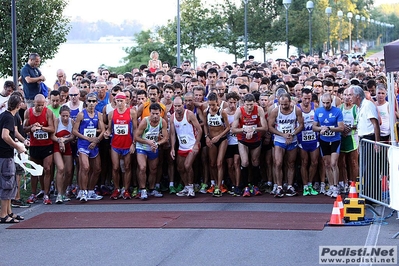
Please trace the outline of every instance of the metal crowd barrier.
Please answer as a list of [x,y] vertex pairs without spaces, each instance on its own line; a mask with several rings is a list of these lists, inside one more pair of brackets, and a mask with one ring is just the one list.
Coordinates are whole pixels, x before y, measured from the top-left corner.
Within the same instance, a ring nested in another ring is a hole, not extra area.
[[362,197],[375,203],[389,207],[390,202],[389,187],[389,171],[388,150],[392,145],[371,141],[366,139],[362,139],[359,144],[359,194]]

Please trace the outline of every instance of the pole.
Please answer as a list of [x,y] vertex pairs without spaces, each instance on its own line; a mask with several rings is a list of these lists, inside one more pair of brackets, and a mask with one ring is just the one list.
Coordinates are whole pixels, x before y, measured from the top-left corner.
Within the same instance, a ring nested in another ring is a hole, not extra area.
[[180,0],[177,0],[177,67],[180,67],[181,60],[180,57],[180,44],[181,46],[180,33],[181,33],[180,30]]
[[327,55],[330,55],[330,17],[328,14],[328,34],[327,49]]
[[311,56],[313,55],[312,48],[312,12],[309,12],[309,55]]
[[289,49],[288,34],[288,8],[286,8],[286,44],[287,48],[286,46],[287,52],[286,56],[288,59],[289,55]]
[[244,54],[245,60],[247,60],[248,48],[248,40],[247,23],[247,8],[248,0],[244,0],[244,35],[245,43]]
[[17,50],[17,39],[16,20],[16,0],[11,0],[11,12],[12,32],[12,65],[13,81],[16,87],[18,87],[18,69]]

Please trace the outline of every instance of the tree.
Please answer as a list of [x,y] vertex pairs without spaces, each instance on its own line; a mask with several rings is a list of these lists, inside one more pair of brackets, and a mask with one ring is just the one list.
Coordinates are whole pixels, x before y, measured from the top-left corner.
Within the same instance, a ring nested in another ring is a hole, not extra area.
[[[40,55],[43,62],[54,57],[58,50],[60,44],[66,42],[66,37],[71,28],[68,25],[69,19],[63,16],[63,11],[67,4],[67,0],[50,0],[42,1],[16,0],[17,36],[17,61],[19,66],[23,66],[27,62],[30,52],[36,52]],[[0,8],[0,41],[0,52],[2,60],[0,60],[0,77],[12,76],[12,49],[11,26],[11,1],[7,0],[2,0]]]
[[[210,32],[212,32],[212,26],[213,24],[209,17],[210,11],[203,6],[203,1],[199,0],[181,0],[180,13],[181,19],[180,23],[181,33],[181,52],[191,57],[194,61],[195,66],[195,56],[196,50],[210,43],[209,36]],[[169,20],[166,26],[160,27],[157,32],[168,47],[177,47],[177,38],[176,31],[177,26],[176,18],[173,20]]]
[[150,53],[153,51],[157,51],[160,56],[160,60],[163,62],[168,61],[171,65],[176,59],[175,55],[174,57],[175,51],[170,49],[162,43],[160,39],[153,34],[150,30],[142,31],[134,35],[135,46],[124,49],[128,55],[123,59],[125,64],[125,65],[118,67],[109,67],[110,70],[117,73],[121,73],[130,72],[133,68],[137,68],[143,64],[147,64],[150,59]]

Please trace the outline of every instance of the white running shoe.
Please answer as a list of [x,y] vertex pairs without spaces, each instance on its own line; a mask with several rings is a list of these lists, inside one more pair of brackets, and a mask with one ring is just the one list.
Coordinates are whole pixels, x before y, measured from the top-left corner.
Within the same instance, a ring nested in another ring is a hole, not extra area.
[[189,186],[188,188],[187,197],[195,197],[195,191],[193,187],[194,186]]
[[177,193],[175,194],[180,197],[183,196],[187,196],[188,192],[188,189],[186,185],[184,188],[184,189]]
[[100,200],[104,197],[100,195],[99,195],[94,192],[94,190],[90,190],[88,193],[87,201],[88,200]]
[[326,192],[325,187],[325,183],[323,182],[322,181],[320,185],[320,189],[319,193],[321,194],[325,194]]
[[158,198],[163,197],[163,194],[159,192],[155,189],[150,193],[150,196],[153,196]]
[[142,189],[140,194],[140,198],[141,200],[145,200],[149,197],[148,196],[146,189]]
[[337,197],[340,193],[340,189],[336,186],[332,186],[332,191],[333,191],[331,195],[332,198],[337,198]]
[[87,202],[88,198],[87,200],[88,194],[87,190],[82,191],[81,189],[79,192],[80,194],[81,192],[80,201],[84,202],[83,201]]

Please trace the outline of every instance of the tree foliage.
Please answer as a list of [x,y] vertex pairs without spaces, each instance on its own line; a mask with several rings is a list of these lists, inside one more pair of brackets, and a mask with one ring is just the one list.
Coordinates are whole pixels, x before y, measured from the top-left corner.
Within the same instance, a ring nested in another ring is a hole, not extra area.
[[[71,28],[68,25],[69,19],[63,16],[63,11],[67,4],[67,0],[50,0],[42,1],[16,0],[17,36],[17,60],[19,66],[23,66],[27,61],[29,53],[34,52],[39,53],[43,62],[54,57],[58,50],[60,44],[66,42],[66,37]],[[2,0],[0,8],[0,53],[2,60],[0,60],[0,77],[12,76],[12,52],[11,23],[11,1],[7,0]]]
[[163,62],[167,61],[172,65],[175,61],[175,52],[163,44],[159,38],[149,30],[143,31],[134,35],[135,46],[124,49],[128,55],[123,59],[125,64],[119,67],[109,67],[110,70],[117,73],[121,73],[130,72],[134,67],[136,68],[140,65],[147,64],[150,59],[150,53],[153,51],[157,51],[159,54],[159,59]]

